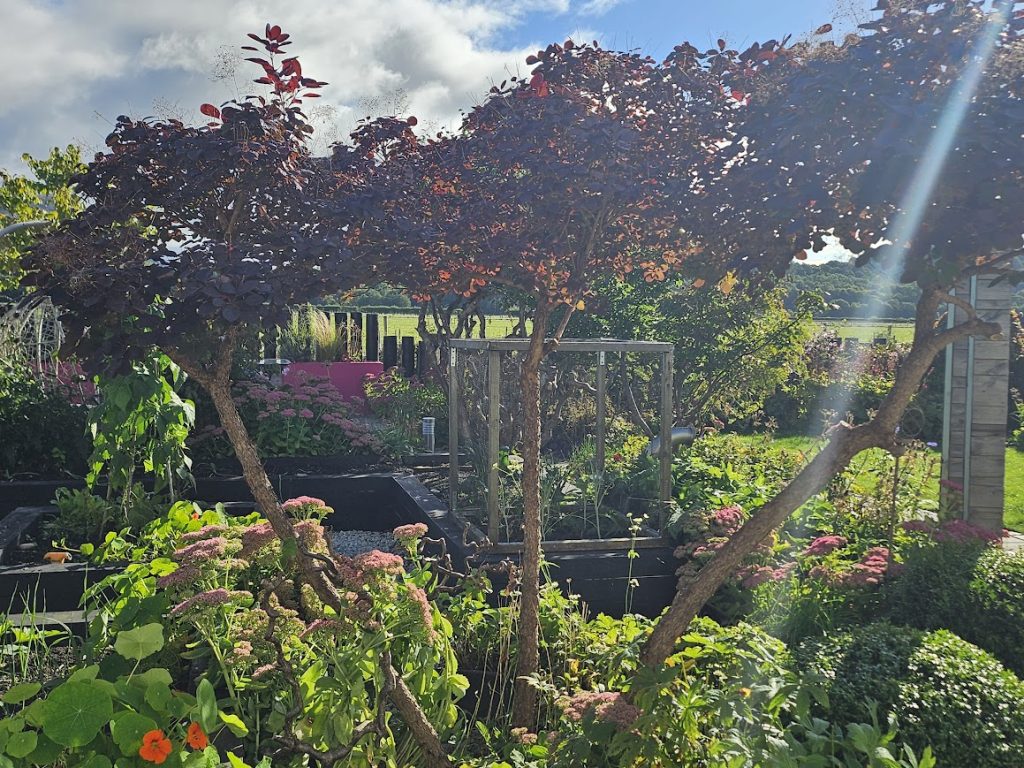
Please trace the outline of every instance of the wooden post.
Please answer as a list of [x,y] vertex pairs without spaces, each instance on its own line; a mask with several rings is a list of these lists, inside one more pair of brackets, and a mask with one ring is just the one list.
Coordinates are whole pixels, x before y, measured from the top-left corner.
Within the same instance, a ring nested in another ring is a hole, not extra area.
[[500,447],[500,399],[501,353],[492,349],[488,354],[488,448],[487,452],[488,466],[487,489],[488,537],[492,543],[497,543],[499,539],[500,513],[499,498],[499,473],[498,466]]
[[448,450],[449,454],[449,508],[452,512],[456,512],[459,482],[458,443],[459,420],[458,407],[459,389],[457,377],[457,349],[451,345],[448,352],[449,404]]
[[662,352],[660,420],[660,488],[659,499],[661,503],[661,525],[659,529],[663,530],[666,516],[667,506],[672,494],[672,459],[673,455],[672,436],[672,431],[674,411],[673,406],[673,351]]
[[605,444],[606,422],[606,352],[602,350],[597,353],[598,357],[596,377],[596,430],[595,471],[603,476],[605,465],[605,454],[606,448]]
[[[956,507],[962,501],[961,513],[966,520],[994,531],[1003,529],[1006,424],[1008,406],[1009,354],[1011,287],[1006,280],[993,284],[996,275],[978,275],[958,285],[954,291],[957,296],[970,302],[982,319],[1000,324],[1004,328],[1000,340],[971,337],[948,347],[946,351],[946,374],[942,477],[947,482],[941,491],[946,503]],[[965,311],[950,304],[951,323],[964,321]]]

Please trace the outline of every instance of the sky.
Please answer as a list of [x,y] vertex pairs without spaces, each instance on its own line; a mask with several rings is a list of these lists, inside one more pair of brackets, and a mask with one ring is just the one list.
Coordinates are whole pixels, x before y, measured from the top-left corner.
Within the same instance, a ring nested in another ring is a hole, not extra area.
[[199,104],[218,103],[259,90],[251,81],[256,74],[239,49],[248,31],[262,32],[265,23],[279,24],[294,40],[289,53],[300,56],[305,74],[329,82],[310,115],[318,129],[314,151],[322,151],[347,134],[359,117],[398,112],[415,114],[425,129],[457,126],[461,109],[469,109],[493,84],[512,74],[526,73],[525,56],[553,41],[595,39],[607,47],[640,50],[661,59],[676,44],[688,40],[703,49],[722,36],[736,47],[792,33],[798,38],[839,15],[835,36],[868,17],[873,0],[523,0],[513,3],[500,0],[292,0],[287,3],[251,0],[0,0],[5,40],[0,59],[0,167],[22,172],[21,153],[44,154],[53,146],[78,143],[89,157],[100,148],[117,115],[168,117],[200,122]]

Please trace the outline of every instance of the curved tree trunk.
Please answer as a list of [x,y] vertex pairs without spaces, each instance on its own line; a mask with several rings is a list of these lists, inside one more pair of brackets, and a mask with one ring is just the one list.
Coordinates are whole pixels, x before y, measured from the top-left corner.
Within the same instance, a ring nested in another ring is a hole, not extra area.
[[521,600],[518,632],[517,673],[514,689],[513,725],[532,728],[536,712],[536,692],[524,677],[537,673],[539,666],[539,604],[541,541],[540,446],[541,434],[540,411],[540,366],[545,354],[545,339],[549,310],[545,304],[541,303],[537,307],[528,349],[521,364],[520,383],[523,400],[523,457],[522,482],[523,504],[523,550],[521,564]]
[[676,643],[704,605],[741,564],[743,560],[774,530],[780,526],[803,504],[826,487],[834,475],[843,470],[857,453],[873,446],[896,450],[897,429],[902,415],[919,388],[936,355],[949,344],[971,335],[997,335],[1002,331],[998,325],[981,321],[967,308],[969,319],[961,324],[940,332],[936,331],[936,314],[940,304],[950,299],[940,287],[926,288],[917,304],[914,340],[910,352],[898,372],[892,388],[871,420],[855,427],[843,424],[834,429],[829,443],[789,484],[750,518],[694,577],[680,580],[673,603],[657,624],[642,652],[641,661],[648,666],[659,666],[672,654]]

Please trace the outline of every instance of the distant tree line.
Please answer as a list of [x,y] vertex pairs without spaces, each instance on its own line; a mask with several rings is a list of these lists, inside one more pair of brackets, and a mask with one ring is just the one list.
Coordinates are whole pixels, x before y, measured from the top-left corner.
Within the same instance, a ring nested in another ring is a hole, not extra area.
[[794,264],[788,271],[783,283],[786,289],[786,306],[794,308],[801,293],[811,292],[819,294],[826,300],[817,317],[852,317],[867,314],[888,319],[912,319],[920,292],[917,286],[912,284],[886,284],[878,268],[870,264],[858,267],[853,262],[833,261],[818,265]]

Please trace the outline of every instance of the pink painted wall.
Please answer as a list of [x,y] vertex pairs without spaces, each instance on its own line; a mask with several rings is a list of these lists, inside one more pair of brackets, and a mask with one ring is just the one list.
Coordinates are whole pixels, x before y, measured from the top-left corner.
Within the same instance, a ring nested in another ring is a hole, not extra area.
[[285,367],[282,372],[283,381],[294,384],[303,372],[307,376],[326,377],[346,400],[365,400],[364,380],[367,375],[377,376],[383,373],[383,362],[337,362],[333,363],[303,362],[293,363]]

